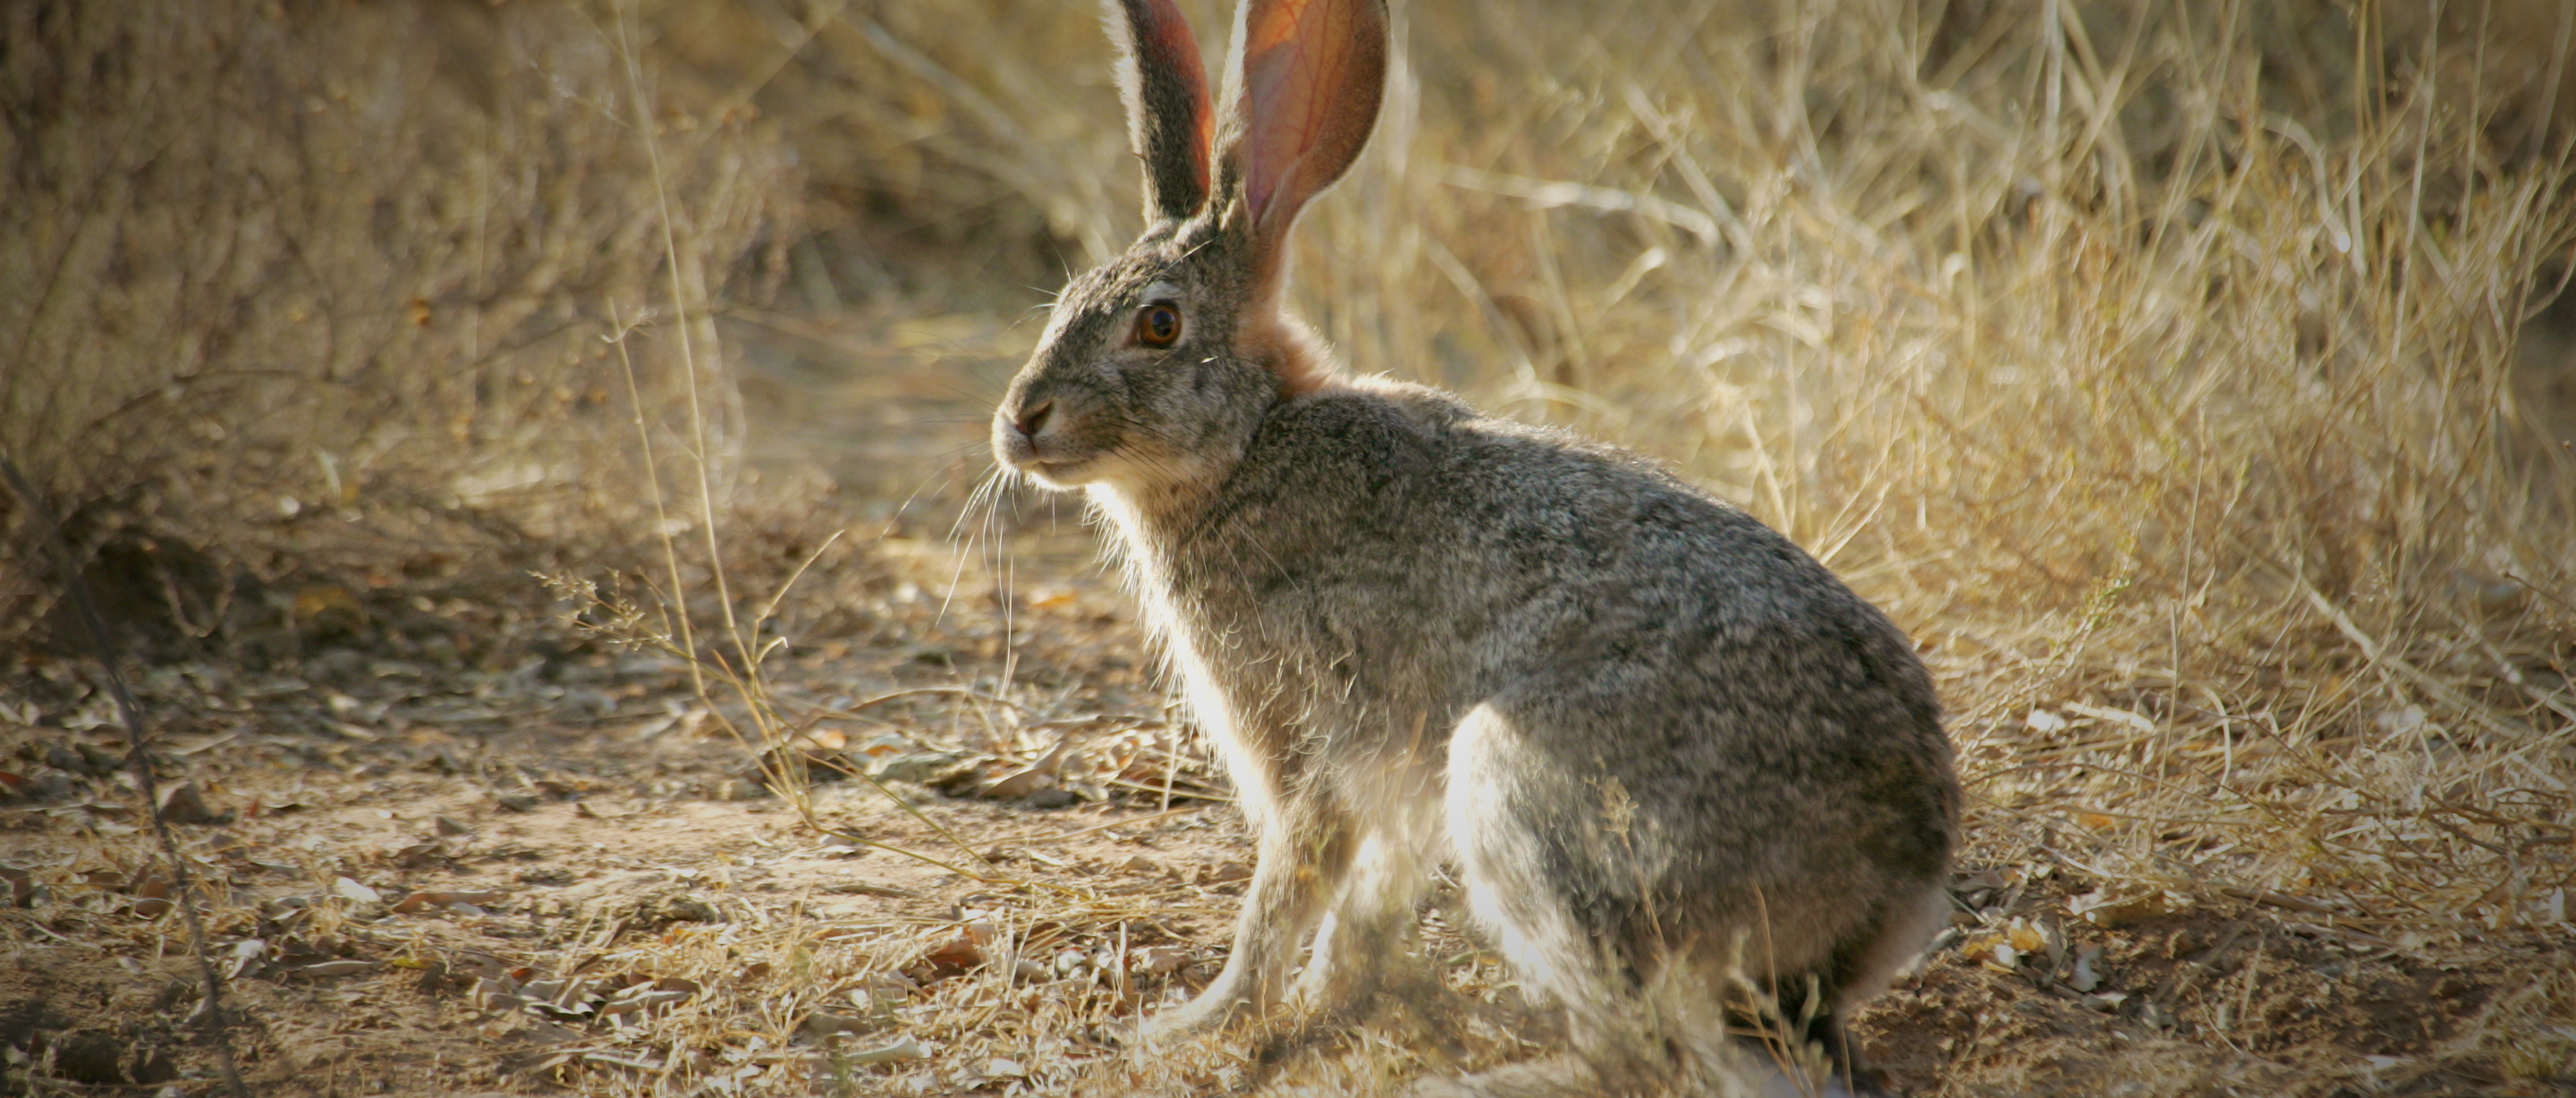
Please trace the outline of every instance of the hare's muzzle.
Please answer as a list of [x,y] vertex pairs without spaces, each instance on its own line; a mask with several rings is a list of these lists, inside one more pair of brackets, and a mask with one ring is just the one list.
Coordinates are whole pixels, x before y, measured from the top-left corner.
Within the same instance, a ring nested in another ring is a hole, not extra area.
[[1051,397],[1031,400],[1014,399],[1006,401],[995,413],[992,444],[996,460],[1013,470],[1033,475],[1044,482],[1050,461],[1047,443],[1062,441],[1048,434],[1047,427],[1055,419],[1056,403]]

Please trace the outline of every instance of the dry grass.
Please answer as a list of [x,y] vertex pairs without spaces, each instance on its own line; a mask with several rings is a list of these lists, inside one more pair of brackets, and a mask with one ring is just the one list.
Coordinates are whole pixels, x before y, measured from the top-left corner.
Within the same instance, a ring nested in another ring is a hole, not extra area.
[[[174,632],[223,641],[266,613],[248,587],[292,583],[297,573],[378,571],[424,548],[469,557],[598,533],[602,515],[629,522],[631,407],[603,336],[616,309],[672,323],[671,285],[698,314],[726,286],[755,291],[762,243],[797,179],[780,147],[757,137],[740,105],[677,93],[655,96],[657,114],[641,115],[619,41],[648,19],[616,4],[315,6],[237,1],[173,6],[19,5],[0,18],[0,161],[0,445],[74,520],[76,537],[110,582],[118,554],[142,558],[135,602]],[[689,393],[666,338],[645,348],[642,413],[660,428]],[[0,631],[17,635],[53,607],[49,589],[15,567],[0,582]],[[700,386],[724,408],[732,386],[722,355],[709,355]],[[33,544],[24,525],[0,508],[0,551],[16,557]],[[658,180],[635,128],[649,116],[666,151]],[[665,239],[656,187],[686,193]],[[634,64],[658,74],[663,58],[638,53]],[[739,436],[738,408],[719,430]]]
[[[1561,4],[1398,5],[1401,59],[1375,149],[1305,224],[1296,294],[1347,359],[1636,447],[1785,529],[1900,618],[1940,672],[1974,804],[1956,965],[1886,1025],[1989,1014],[2001,976],[2033,999],[2067,986],[2081,938],[2164,983],[2116,1009],[2140,1041],[2095,1083],[2156,1063],[2159,1094],[2542,1088],[2576,1074],[2576,986],[2522,958],[2571,949],[2576,767],[2576,407],[2557,296],[2576,244],[2571,18],[2541,0],[2449,4],[2431,19],[2399,4],[1909,2]],[[794,639],[845,631],[896,644],[954,625],[891,613],[882,554],[781,514],[727,543],[730,418],[727,354],[696,319],[752,296],[736,272],[797,161],[809,226],[771,267],[813,312],[881,319],[1014,311],[1133,231],[1132,177],[1090,5],[743,3],[654,6],[636,23],[648,85],[620,66],[613,9],[390,7],[306,22],[222,4],[135,18],[152,35],[250,27],[150,78],[4,51],[14,146],[44,168],[0,177],[1,284],[0,331],[27,331],[0,377],[0,441],[72,499],[117,499],[136,485],[216,486],[203,510],[245,527],[281,493],[342,508],[500,486],[461,509],[574,529],[604,513],[632,544],[662,544],[590,610],[620,638],[700,660],[699,703],[770,763],[814,753],[835,708],[771,681]],[[962,871],[944,916],[857,924],[729,895],[726,919],[607,944],[559,998],[601,1003],[690,989],[520,1068],[598,1093],[883,1093],[975,1085],[1086,1092],[1384,1092],[1414,1074],[1527,1053],[1483,1014],[1451,1050],[1402,1029],[1335,1031],[1270,1064],[1230,1042],[1139,1059],[1092,1040],[1187,979],[1141,950],[1213,939],[1228,914],[1202,883],[1102,882],[1117,866],[985,859],[1008,822],[939,806],[910,847]],[[1088,710],[1009,655],[1015,645],[1126,646],[1126,633],[1014,612],[1009,552],[1036,535],[997,524],[945,574],[996,663],[968,667],[949,738],[1021,764],[1053,756]],[[2493,991],[2472,1005],[2410,1004],[2446,1026],[2439,1040],[2386,1065],[2332,1041],[2249,1036],[2259,976],[2304,979],[2325,955],[2405,973],[2463,970]],[[804,787],[794,766],[772,772],[801,818],[798,843],[898,812],[875,791]],[[177,126],[103,142],[144,90],[258,122],[240,142]],[[1949,1062],[1935,1094],[2046,1089],[1993,1056]],[[45,42],[107,55],[105,14],[17,18]],[[2195,933],[2264,914],[2250,966]],[[1499,969],[1461,963],[1446,981],[1506,1012]],[[1128,844],[1210,841],[1150,818],[1103,834]],[[665,120],[658,172],[631,128],[639,94]],[[945,980],[887,982],[939,955],[985,963]],[[310,55],[380,58],[361,75],[291,65]],[[1967,1005],[1921,1005],[1970,977],[1990,980]],[[645,313],[696,341],[645,338],[622,324]],[[557,500],[508,502],[512,469]],[[1213,52],[1224,14],[1185,3]],[[909,1037],[933,1055],[866,1062]]]

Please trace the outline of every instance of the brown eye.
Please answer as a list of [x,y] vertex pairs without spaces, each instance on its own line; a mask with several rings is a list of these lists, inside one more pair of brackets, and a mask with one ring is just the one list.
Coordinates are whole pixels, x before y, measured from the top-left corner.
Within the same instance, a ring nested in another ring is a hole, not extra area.
[[1173,346],[1181,333],[1181,318],[1177,309],[1170,305],[1157,303],[1146,306],[1137,315],[1135,337],[1138,343],[1146,347],[1163,348]]

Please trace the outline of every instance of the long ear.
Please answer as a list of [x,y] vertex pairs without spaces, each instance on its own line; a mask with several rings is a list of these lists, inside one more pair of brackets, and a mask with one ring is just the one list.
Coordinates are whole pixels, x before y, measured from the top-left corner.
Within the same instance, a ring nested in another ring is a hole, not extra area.
[[1345,174],[1365,145],[1379,111],[1386,67],[1387,17],[1383,0],[1248,0],[1238,18],[1232,52],[1236,67],[1229,90],[1224,168],[1229,197],[1240,200],[1228,217],[1241,217],[1250,234],[1258,278],[1273,283],[1284,257],[1287,232],[1305,204]]
[[1143,164],[1145,212],[1148,221],[1188,219],[1204,205],[1209,189],[1209,161],[1214,117],[1198,45],[1173,0],[1111,0],[1106,20],[1120,53],[1116,80],[1129,118],[1131,147]]

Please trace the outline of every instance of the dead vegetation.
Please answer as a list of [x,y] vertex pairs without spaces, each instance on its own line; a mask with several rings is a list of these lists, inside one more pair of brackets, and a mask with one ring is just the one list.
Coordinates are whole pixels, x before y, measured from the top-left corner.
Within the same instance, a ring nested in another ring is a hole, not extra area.
[[[1437,976],[1472,1007],[1134,1057],[1103,1029],[1206,976],[1245,848],[1068,514],[1025,499],[967,512],[988,389],[1035,334],[1016,314],[1133,230],[1132,178],[1088,5],[739,3],[23,6],[1,17],[0,448],[55,494],[104,598],[171,637],[141,681],[170,726],[160,765],[204,802],[190,838],[251,1074],[278,1092],[889,1093],[1386,1093],[1416,1075],[1527,1055],[1547,1039],[1474,945],[1431,915]],[[2576,887],[2576,494],[2569,128],[2576,111],[2570,15],[2541,0],[2402,4],[1828,3],[1398,6],[1401,53],[1375,153],[1306,220],[1296,293],[1345,358],[1639,448],[1785,528],[1908,626],[1940,673],[1973,800],[1956,923],[1925,969],[1859,1023],[1875,1057],[1919,1094],[2540,1094],[2576,1091],[2569,890]],[[1,504],[12,650],[0,721],[14,973],[0,1015],[7,1093],[206,1081],[207,1037],[93,674],[44,627],[56,599],[24,508]],[[549,574],[580,621],[538,613]]]
[[[368,593],[367,575],[399,566],[496,578],[470,561],[423,562],[429,556],[545,559],[544,543],[599,539],[615,523],[632,523],[634,416],[666,428],[689,387],[668,334],[688,311],[711,340],[707,305],[726,288],[756,292],[766,236],[794,201],[794,170],[781,147],[757,138],[740,106],[668,94],[628,72],[619,43],[639,17],[606,5],[401,4],[356,10],[245,1],[140,9],[71,4],[17,5],[0,18],[0,211],[0,446],[66,515],[95,579],[152,638],[226,647],[312,622],[292,606],[300,586],[337,586],[343,602]],[[56,608],[41,571],[12,568],[0,581],[0,629],[23,634]],[[642,407],[633,405],[602,335],[619,324],[619,308],[664,336],[640,341]],[[710,354],[697,380],[718,414],[733,407],[722,356]],[[21,508],[0,510],[13,559],[37,544]],[[661,174],[637,131],[649,120],[659,137]],[[739,436],[739,412],[718,416],[720,433]],[[665,235],[659,194],[679,194]]]

